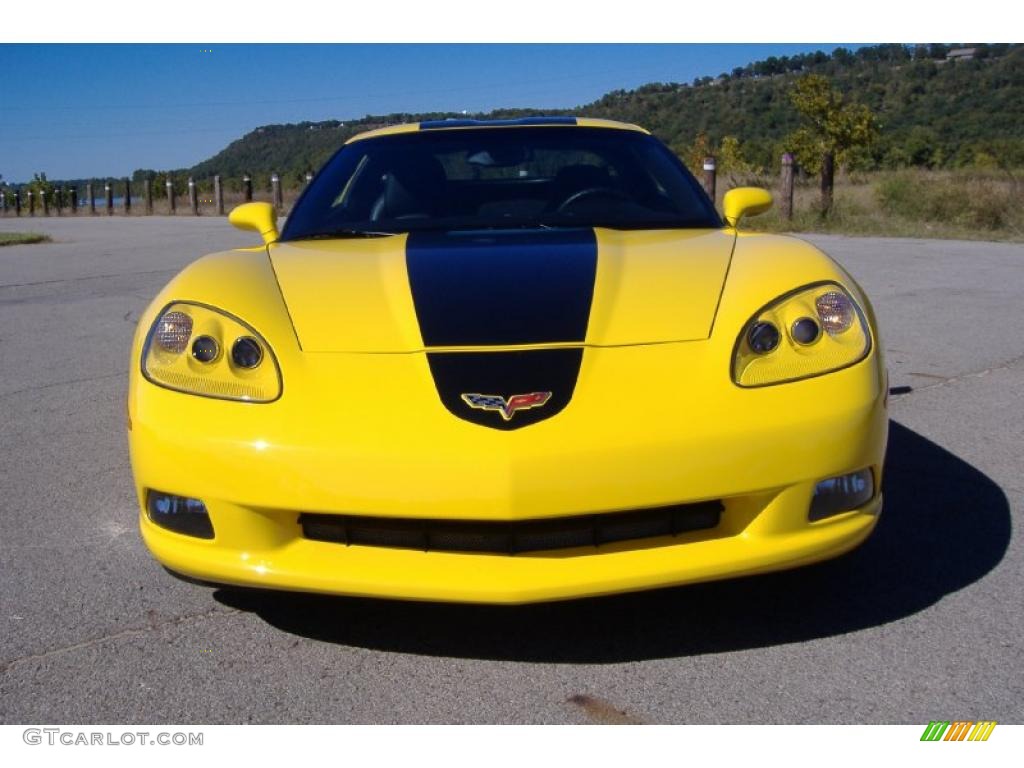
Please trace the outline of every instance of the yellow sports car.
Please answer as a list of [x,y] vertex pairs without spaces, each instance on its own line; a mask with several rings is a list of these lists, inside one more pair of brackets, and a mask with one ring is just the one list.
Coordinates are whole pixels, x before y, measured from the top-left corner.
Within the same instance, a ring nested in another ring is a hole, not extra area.
[[209,583],[350,595],[493,603],[517,603],[613,593],[772,571],[833,557],[863,542],[877,522],[887,428],[885,372],[871,305],[851,276],[814,246],[795,238],[738,232],[739,219],[768,209],[772,197],[759,188],[732,189],[724,199],[724,221],[689,172],[660,141],[636,126],[579,117],[497,121],[450,120],[389,127],[347,141],[309,185],[279,233],[271,206],[253,202],[232,211],[231,222],[262,235],[261,246],[208,255],[191,264],[166,286],[142,316],[131,354],[129,437],[143,539],[159,562],[177,574]]

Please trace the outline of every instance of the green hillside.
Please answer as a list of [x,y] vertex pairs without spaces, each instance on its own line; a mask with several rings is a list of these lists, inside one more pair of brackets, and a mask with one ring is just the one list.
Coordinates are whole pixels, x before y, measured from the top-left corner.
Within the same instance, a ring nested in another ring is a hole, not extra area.
[[[397,113],[384,116],[368,116],[358,120],[344,121],[305,122],[300,124],[270,125],[261,127],[237,140],[213,157],[183,172],[200,179],[217,174],[233,178],[248,173],[266,176],[273,171],[279,172],[287,182],[295,183],[301,181],[306,171],[318,169],[350,136],[371,129],[392,124],[450,117],[466,117],[449,113],[407,114]],[[487,113],[487,117],[523,116],[544,113],[536,110],[508,110],[499,112]]]
[[[559,110],[508,109],[468,115],[479,118],[503,118],[555,113],[602,117],[637,123],[651,130],[683,157],[705,146],[717,147],[726,135],[737,138],[742,159],[755,168],[773,168],[798,120],[787,95],[796,77],[812,72],[830,76],[836,87],[874,109],[882,129],[879,142],[856,162],[864,169],[991,167],[1024,168],[1024,44],[973,45],[973,59],[947,60],[948,52],[964,46],[891,44],[786,57],[772,57],[715,77],[702,77],[691,83],[652,83],[633,90],[615,90],[595,102]],[[408,114],[399,113],[354,119],[264,126],[238,139],[215,156],[190,168],[170,172],[179,184],[188,175],[204,182],[217,172],[235,189],[242,174],[252,173],[262,185],[272,171],[280,173],[287,187],[298,185],[307,170],[319,168],[345,140],[356,133],[383,125],[466,115],[450,113]],[[136,179],[156,172],[139,169],[134,175]]]
[[[884,45],[768,59],[714,78],[706,77],[690,83],[654,83],[632,90],[613,91],[595,102],[554,112],[624,120],[645,126],[684,156],[703,132],[712,147],[728,135],[738,138],[743,158],[757,167],[773,167],[779,154],[786,149],[785,137],[797,127],[798,121],[787,95],[794,79],[810,71],[830,76],[837,87],[875,110],[882,128],[879,143],[857,162],[866,168],[998,166],[1024,168],[1024,45],[976,45],[971,60],[947,60],[947,54],[958,46],[936,45],[922,46]],[[289,185],[299,181],[306,170],[318,168],[350,135],[382,125],[464,115],[433,113],[369,116],[355,120],[263,126],[236,141],[215,156],[182,173],[205,179],[217,172],[231,179],[247,172],[264,176],[276,169]],[[535,109],[507,109],[471,117],[498,118],[542,114]]]
[[946,61],[947,46],[910,47],[889,45],[858,49],[855,54],[839,48],[832,56],[818,55],[793,59],[770,59],[716,79],[704,78],[694,85],[652,84],[633,91],[616,91],[581,109],[589,115],[627,120],[647,126],[680,153],[693,143],[695,136],[704,131],[714,146],[727,134],[739,138],[748,159],[761,166],[770,166],[785,148],[784,138],[798,126],[798,119],[790,105],[788,93],[794,78],[809,71],[829,76],[837,88],[872,108],[882,128],[879,142],[862,161],[868,168],[929,167],[960,167],[977,163],[1024,167],[1024,46],[975,46],[975,57],[967,61]]

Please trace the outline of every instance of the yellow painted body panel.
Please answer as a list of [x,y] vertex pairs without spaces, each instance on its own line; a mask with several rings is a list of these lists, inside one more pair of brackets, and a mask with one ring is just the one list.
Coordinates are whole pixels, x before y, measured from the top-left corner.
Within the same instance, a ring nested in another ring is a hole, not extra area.
[[734,243],[733,233],[716,230],[621,231],[595,228],[599,256],[594,295],[586,341],[594,346],[613,346],[695,340],[708,338],[727,272]]
[[353,136],[344,143],[348,144],[365,139],[389,135],[418,132],[419,128],[419,123],[410,123],[386,126],[368,131],[362,132]]
[[229,223],[242,230],[258,232],[265,244],[276,241],[278,236],[277,223],[277,213],[275,209],[270,203],[262,202],[249,202],[236,207],[229,213]]
[[595,127],[634,131],[649,134],[648,130],[634,124],[605,119],[580,117],[577,120],[577,125],[584,127]]
[[723,206],[724,218],[729,225],[735,227],[744,216],[755,216],[770,209],[773,202],[772,194],[764,189],[756,187],[738,187],[728,190],[723,199]]
[[[437,395],[416,326],[399,238],[271,245],[267,250],[216,254],[194,263],[168,285],[141,318],[132,352],[129,403],[131,459],[141,505],[149,488],[204,500],[217,535],[210,542],[169,532],[140,517],[144,540],[162,564],[192,577],[231,584],[359,595],[508,603],[593,595],[768,571],[831,557],[859,544],[876,524],[880,495],[858,511],[810,524],[806,518],[816,481],[869,467],[880,484],[887,429],[883,368],[871,307],[849,275],[811,245],[793,238],[712,230],[700,232],[598,232],[598,268],[592,319],[575,394],[566,409],[552,418],[515,431],[491,430],[451,416]],[[518,520],[618,511],[720,498],[726,509],[719,527],[673,538],[513,556],[410,551],[305,540],[297,521],[300,512],[472,520]],[[276,402],[260,405],[190,396],[157,387],[138,374],[142,342],[158,311],[174,300],[217,305],[247,322],[272,347],[282,372],[283,394]],[[753,313],[782,294],[815,281],[837,281],[863,306],[872,326],[872,352],[857,365],[817,378],[754,389],[736,387],[729,374],[735,342]],[[334,307],[316,304],[318,292],[330,295]]]
[[[630,232],[596,229],[599,258],[586,345],[605,346],[701,339],[708,337],[732,253],[734,237],[730,232],[671,230]],[[406,234],[388,237],[274,244],[269,251],[304,352],[410,352],[424,349],[408,283],[405,264]]]
[[421,349],[422,342],[406,271],[405,250],[407,235],[401,234],[388,237],[331,241],[311,241],[277,244],[269,249],[273,267],[289,305],[289,309],[303,350],[307,352],[398,352]]

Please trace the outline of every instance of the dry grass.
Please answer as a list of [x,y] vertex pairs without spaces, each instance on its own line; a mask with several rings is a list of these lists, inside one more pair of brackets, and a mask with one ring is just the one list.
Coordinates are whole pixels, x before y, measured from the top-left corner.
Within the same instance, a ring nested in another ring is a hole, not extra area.
[[[797,186],[794,195],[794,218],[785,222],[777,208],[749,222],[749,229],[780,232],[815,232],[854,235],[989,240],[1024,242],[1024,181],[1013,174],[995,171],[972,172],[913,171],[848,175],[837,179],[833,209],[827,217],[820,215],[820,194],[815,180],[809,180]],[[777,180],[742,179],[740,183],[759,182],[777,194]]]
[[36,233],[6,232],[0,232],[0,247],[17,245],[41,243],[44,242],[50,242],[50,238],[44,234]]
[[[818,182],[812,178],[798,181],[794,196],[794,218],[789,222],[780,217],[778,207],[746,224],[749,230],[780,232],[812,232],[874,236],[991,240],[1024,242],[1024,178],[1021,174],[1002,171],[909,171],[842,174],[836,180],[834,205],[828,217],[820,216]],[[720,175],[718,186],[718,206],[720,211],[724,190],[741,185],[763,186],[778,195],[778,177],[731,174]],[[217,215],[211,195],[200,195],[199,215]],[[225,191],[225,212],[244,202],[241,192]],[[193,216],[187,196],[177,198],[176,216]],[[285,214],[289,211],[302,190],[283,191]],[[169,215],[169,207],[165,198],[154,200],[154,215]],[[271,202],[270,191],[254,190],[254,200]],[[145,215],[145,206],[139,201],[134,204],[130,216]],[[83,208],[75,215],[64,209],[62,216],[89,215]],[[115,207],[112,216],[125,216],[123,208]],[[96,216],[107,216],[106,209],[99,207]]]

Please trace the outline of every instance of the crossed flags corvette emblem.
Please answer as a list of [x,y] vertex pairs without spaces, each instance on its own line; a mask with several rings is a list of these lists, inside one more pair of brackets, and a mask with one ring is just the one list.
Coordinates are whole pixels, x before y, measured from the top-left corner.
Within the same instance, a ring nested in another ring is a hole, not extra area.
[[517,411],[541,407],[546,404],[552,396],[552,392],[534,392],[530,393],[512,395],[507,399],[501,396],[472,393],[465,393],[460,396],[471,408],[492,411],[498,411],[505,421],[510,421]]

